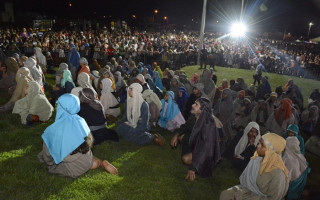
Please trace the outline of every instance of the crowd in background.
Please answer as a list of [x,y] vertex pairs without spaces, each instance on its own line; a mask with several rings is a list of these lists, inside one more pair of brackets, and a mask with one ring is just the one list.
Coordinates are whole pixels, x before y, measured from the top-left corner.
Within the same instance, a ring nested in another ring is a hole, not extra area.
[[[244,195],[268,196],[272,199],[281,199],[288,194],[288,199],[296,199],[301,196],[310,170],[304,156],[305,149],[320,156],[318,147],[320,124],[319,114],[320,94],[318,89],[313,90],[306,105],[300,89],[291,78],[285,85],[278,85],[276,90],[272,92],[268,76],[261,75],[264,71],[315,78],[320,71],[312,69],[319,66],[319,53],[317,45],[303,44],[294,44],[270,40],[254,40],[248,43],[228,39],[218,40],[212,35],[206,36],[204,48],[201,48],[201,67],[205,68],[201,74],[194,73],[190,80],[180,67],[196,63],[198,39],[196,33],[154,33],[138,32],[130,33],[94,31],[90,32],[46,32],[41,37],[23,28],[22,32],[11,30],[2,31],[1,42],[4,49],[4,75],[0,82],[0,87],[7,90],[11,98],[6,104],[0,107],[0,112],[11,111],[20,115],[22,123],[31,126],[49,120],[57,102],[57,114],[55,122],[47,128],[42,137],[44,141],[43,150],[39,155],[39,160],[48,166],[49,172],[75,178],[87,171],[101,166],[112,174],[118,173],[111,164],[94,157],[90,150],[92,144],[97,145],[106,140],[118,141],[120,137],[137,145],[145,145],[154,142],[162,147],[166,143],[159,133],[153,133],[156,127],[175,133],[170,145],[175,148],[179,140],[182,145],[182,161],[189,166],[187,179],[194,181],[194,172],[203,177],[212,176],[212,170],[221,160],[221,156],[232,160],[233,166],[243,172],[240,178],[242,190],[232,189],[232,195]],[[257,87],[248,83],[252,82],[236,76],[231,80],[223,79],[221,85],[216,85],[217,79],[214,69],[214,65],[252,69],[256,70]],[[55,73],[55,84],[52,89],[46,84],[45,73]],[[116,123],[116,131],[106,128],[106,122]],[[305,145],[301,135],[302,131],[310,138]],[[222,193],[221,199],[228,199],[231,190]],[[77,124],[76,130],[69,126],[71,122]],[[66,137],[66,132],[73,132],[72,137]],[[291,150],[286,150],[284,156],[279,156],[286,148]],[[70,162],[76,155],[81,157]],[[252,184],[251,180],[257,180],[257,184]],[[94,139],[89,142],[91,133]],[[124,105],[124,112],[119,108]],[[211,65],[208,70],[205,65]],[[187,157],[191,152],[193,157]],[[261,162],[260,157],[266,157]]]

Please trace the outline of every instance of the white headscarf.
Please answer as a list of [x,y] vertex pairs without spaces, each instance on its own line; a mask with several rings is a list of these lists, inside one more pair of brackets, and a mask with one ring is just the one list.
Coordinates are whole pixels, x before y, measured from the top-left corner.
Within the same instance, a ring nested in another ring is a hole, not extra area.
[[148,103],[154,102],[157,106],[159,110],[160,111],[162,107],[162,104],[159,98],[151,89],[148,89],[144,91],[142,95],[143,95],[143,97],[146,101]]
[[39,69],[37,66],[36,60],[32,59],[34,58],[29,57],[25,62],[24,67],[28,68],[29,69],[32,76],[35,81],[41,85],[43,85],[42,80],[42,75],[43,73],[40,67]]
[[129,91],[127,94],[127,117],[128,121],[127,124],[132,127],[135,128],[140,117],[141,113],[141,106],[144,101],[143,97],[142,96],[142,86],[138,83],[134,83],[129,86],[129,90],[132,89],[132,97],[129,96]]
[[121,87],[122,85],[121,86],[123,78],[121,75],[121,72],[117,71],[113,74],[118,76],[118,81],[116,81],[115,85],[116,83],[116,88],[119,89],[118,87]]
[[47,65],[46,58],[42,53],[40,48],[39,47],[35,47],[34,49],[35,51],[35,56],[37,59],[40,65],[45,66]]
[[140,81],[141,81],[142,84],[145,84],[146,82],[144,76],[141,74],[139,74],[135,77]]
[[104,93],[109,93],[113,92],[112,85],[112,81],[108,78],[104,78],[103,80],[102,78],[101,84],[102,82],[102,87],[101,94]]
[[79,74],[77,80],[78,83],[80,87],[85,88],[92,88],[92,86],[90,82],[90,78],[88,74],[84,72],[83,72]]
[[291,136],[286,139],[286,148],[284,152],[282,157],[283,161],[289,172],[289,177],[290,181],[293,181],[299,178],[303,172],[307,169],[307,162],[304,156],[301,154],[299,145],[300,143],[296,136]]
[[235,148],[234,155],[236,157],[242,159],[244,159],[240,154],[245,150],[248,145],[248,135],[247,135],[252,128],[253,128],[257,129],[258,133],[254,144],[256,147],[260,139],[261,138],[259,125],[255,122],[250,122],[246,127],[242,136]]

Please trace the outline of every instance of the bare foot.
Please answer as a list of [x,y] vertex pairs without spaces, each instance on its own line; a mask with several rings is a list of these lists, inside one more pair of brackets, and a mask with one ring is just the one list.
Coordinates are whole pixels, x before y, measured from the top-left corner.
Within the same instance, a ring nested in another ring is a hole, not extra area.
[[105,160],[103,160],[101,164],[101,167],[105,169],[105,170],[111,174],[115,175],[118,174],[118,170],[111,164],[107,161]]
[[101,164],[101,160],[97,159],[98,158],[93,157],[93,161],[92,165],[90,169],[94,169],[98,168]]

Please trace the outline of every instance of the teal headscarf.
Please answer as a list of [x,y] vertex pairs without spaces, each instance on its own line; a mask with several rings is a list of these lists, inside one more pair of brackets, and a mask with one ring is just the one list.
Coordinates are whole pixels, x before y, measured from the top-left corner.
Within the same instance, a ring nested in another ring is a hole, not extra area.
[[71,72],[68,70],[64,70],[63,73],[63,78],[61,80],[61,87],[65,88],[65,85],[67,81],[71,83],[72,83],[72,84],[75,88],[75,85],[71,77]]
[[300,146],[301,155],[302,153],[304,156],[305,150],[304,144],[304,140],[299,134],[299,127],[295,124],[290,124],[287,129],[283,137],[286,139],[288,136],[288,131],[289,131],[293,132],[299,141],[300,143],[299,147]]

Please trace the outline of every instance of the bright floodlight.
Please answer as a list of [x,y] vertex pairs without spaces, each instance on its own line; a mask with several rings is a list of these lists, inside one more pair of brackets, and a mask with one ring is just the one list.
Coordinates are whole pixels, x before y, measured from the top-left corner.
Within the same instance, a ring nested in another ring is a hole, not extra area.
[[242,23],[237,22],[239,23],[234,23],[231,28],[231,35],[235,37],[241,37],[245,35],[246,30],[246,26]]

